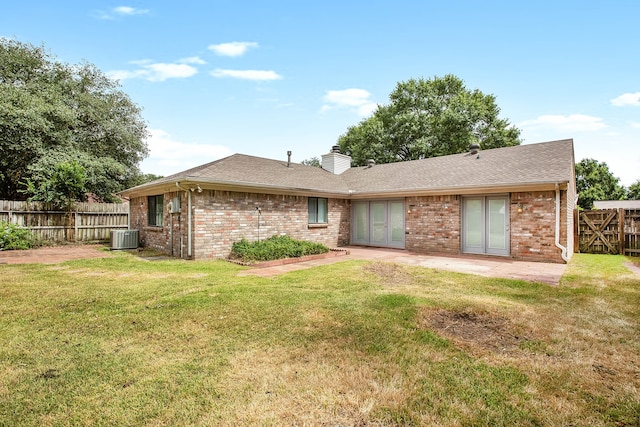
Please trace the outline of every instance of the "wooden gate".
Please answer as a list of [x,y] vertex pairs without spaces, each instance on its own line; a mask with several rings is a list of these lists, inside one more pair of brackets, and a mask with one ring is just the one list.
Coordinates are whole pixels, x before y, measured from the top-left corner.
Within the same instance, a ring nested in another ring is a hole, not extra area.
[[625,250],[624,254],[629,255],[640,256],[640,209],[628,209],[623,211],[624,216],[623,220],[624,224],[624,237],[625,245],[624,243]]
[[605,209],[601,210],[580,211],[579,215],[578,234],[579,251],[583,253],[606,254],[640,255],[640,210],[628,209]]

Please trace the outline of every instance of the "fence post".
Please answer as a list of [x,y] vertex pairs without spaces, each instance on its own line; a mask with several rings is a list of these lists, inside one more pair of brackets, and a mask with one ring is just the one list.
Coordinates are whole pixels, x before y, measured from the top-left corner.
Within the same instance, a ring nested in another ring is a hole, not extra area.
[[625,243],[626,239],[625,234],[625,229],[624,225],[625,219],[625,211],[622,207],[618,209],[619,232],[619,237],[620,243],[619,241],[620,248],[619,252],[621,255],[625,255],[625,247],[626,247]]
[[580,218],[579,211],[576,207],[573,211],[574,233],[574,253],[579,253],[580,251],[579,247],[580,243],[579,239],[580,231]]
[[76,205],[76,208],[74,222],[74,241],[77,242],[78,240],[78,225],[79,215],[78,210]]

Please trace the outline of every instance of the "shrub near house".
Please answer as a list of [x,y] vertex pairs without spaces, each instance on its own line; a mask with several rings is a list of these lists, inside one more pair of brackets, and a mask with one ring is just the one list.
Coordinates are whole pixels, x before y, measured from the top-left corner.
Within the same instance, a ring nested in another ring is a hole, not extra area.
[[263,261],[267,261],[286,258],[295,258],[310,255],[322,254],[329,252],[329,248],[322,244],[312,242],[295,240],[287,236],[273,236],[263,241],[249,242],[244,238],[233,244],[230,257],[231,259],[240,260],[244,262]]

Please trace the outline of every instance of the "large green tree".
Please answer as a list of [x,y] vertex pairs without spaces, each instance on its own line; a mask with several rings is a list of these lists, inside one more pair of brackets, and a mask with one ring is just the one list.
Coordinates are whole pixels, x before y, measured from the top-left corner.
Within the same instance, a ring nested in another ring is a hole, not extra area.
[[71,211],[75,201],[84,197],[86,190],[87,177],[85,168],[75,161],[65,161],[54,165],[51,167],[38,169],[27,181],[27,191],[31,194],[33,199],[50,203],[54,206]]
[[484,149],[520,145],[520,130],[511,125],[508,120],[499,118],[500,110],[493,95],[485,95],[478,89],[470,90],[466,88],[463,81],[454,75],[447,75],[430,79],[413,79],[398,83],[395,89],[390,95],[390,103],[386,105],[379,105],[372,116],[349,128],[346,133],[339,137],[338,144],[342,152],[351,156],[354,165],[365,165],[368,158],[380,163],[386,163],[419,159],[465,152],[471,144],[478,144]]
[[0,199],[23,199],[36,194],[30,194],[30,189],[42,188],[37,180],[44,175],[35,173],[45,165],[53,167],[58,164],[75,162],[84,169],[87,177],[86,191],[105,201],[113,201],[114,193],[128,187],[137,180],[140,173],[138,166],[141,160],[148,155],[146,122],[141,118],[141,109],[119,88],[119,84],[109,78],[93,65],[88,63],[72,65],[61,62],[51,55],[43,46],[39,47],[13,40],[0,38]]
[[587,210],[592,209],[594,201],[615,200],[622,200],[626,199],[626,190],[619,182],[619,178],[615,177],[605,162],[600,162],[594,159],[589,158],[585,158],[575,165],[576,175],[576,185],[579,197],[578,202],[579,207]]
[[640,179],[639,179],[629,186],[627,195],[628,199],[633,200],[640,200]]

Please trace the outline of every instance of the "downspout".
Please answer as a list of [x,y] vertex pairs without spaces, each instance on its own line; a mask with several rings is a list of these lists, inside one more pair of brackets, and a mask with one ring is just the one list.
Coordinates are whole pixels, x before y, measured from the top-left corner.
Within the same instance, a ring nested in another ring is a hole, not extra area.
[[567,247],[560,244],[560,213],[561,209],[560,192],[559,184],[556,183],[555,187],[556,197],[556,217],[555,240],[555,245],[562,251],[561,256],[564,261],[568,263],[570,259],[567,255]]
[[187,255],[188,259],[192,259],[192,196],[191,191],[188,191],[188,219],[187,223],[188,233],[188,246]]
[[[127,230],[131,230],[131,215],[132,217],[131,210],[131,200],[129,197],[128,199],[124,197],[121,196],[121,198],[127,202],[128,202],[127,217]],[[9,222],[11,222],[11,211],[9,211]]]
[[188,196],[187,229],[188,245],[187,256],[190,260],[192,257],[192,196],[190,191],[181,187],[180,186],[179,182],[176,182],[176,187],[186,192]]

